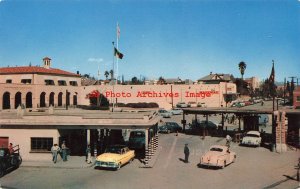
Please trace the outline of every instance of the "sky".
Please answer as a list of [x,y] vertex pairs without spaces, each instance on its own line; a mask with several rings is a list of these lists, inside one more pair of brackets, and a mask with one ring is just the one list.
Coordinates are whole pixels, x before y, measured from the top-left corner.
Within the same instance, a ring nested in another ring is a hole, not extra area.
[[245,71],[244,78],[257,77],[262,81],[270,76],[273,59],[275,63],[275,80],[280,81],[292,76],[300,77],[300,0],[211,0],[104,0],[100,1],[88,0],[0,0],[0,67],[15,66],[42,65],[42,59],[47,56],[52,59],[52,67],[97,77],[97,70],[100,69],[100,78],[104,79],[104,72],[111,70],[116,60],[113,55],[112,41],[117,42],[116,31],[116,26],[119,22],[120,32],[120,37],[118,41],[118,50],[125,55],[123,59],[118,61],[115,71],[119,76],[124,75],[125,80],[129,80],[133,77],[150,79],[167,78],[176,78],[196,80],[208,75],[210,72],[217,73],[233,74],[234,77],[241,77],[238,65],[243,60],[247,66]]

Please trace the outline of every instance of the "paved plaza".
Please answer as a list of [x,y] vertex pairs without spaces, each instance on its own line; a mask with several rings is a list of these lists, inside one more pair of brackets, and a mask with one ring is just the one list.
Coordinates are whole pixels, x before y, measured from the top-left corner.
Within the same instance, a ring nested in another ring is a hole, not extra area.
[[[168,188],[172,189],[181,188],[243,188],[247,189],[266,188],[297,188],[299,183],[294,180],[296,172],[294,167],[297,163],[299,152],[291,149],[287,152],[281,154],[272,152],[268,149],[262,147],[258,148],[241,147],[236,143],[232,143],[232,151],[237,152],[237,161],[229,165],[223,169],[207,169],[198,167],[200,156],[208,150],[209,146],[216,144],[225,145],[225,139],[217,137],[205,137],[205,139],[199,136],[180,134],[176,136],[173,134],[159,134],[160,146],[159,154],[156,160],[153,168],[140,168],[143,164],[137,159],[130,164],[124,166],[119,171],[101,170],[96,170],[91,166],[84,162],[85,157],[70,157],[69,162],[65,163],[61,161],[54,165],[51,161],[51,156],[49,153],[49,162],[24,162],[22,166],[18,169],[9,173],[0,179],[2,188],[34,189],[47,188],[116,188],[136,189],[145,188]],[[183,149],[185,143],[188,143],[190,148],[190,163],[185,163],[181,160],[184,158]]]

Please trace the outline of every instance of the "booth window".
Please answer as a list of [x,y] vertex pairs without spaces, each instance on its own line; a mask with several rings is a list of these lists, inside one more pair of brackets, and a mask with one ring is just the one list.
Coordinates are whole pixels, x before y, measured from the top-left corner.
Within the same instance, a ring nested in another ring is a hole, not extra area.
[[296,99],[297,102],[300,102],[300,96],[297,96]]
[[53,138],[39,137],[31,137],[31,152],[47,152],[51,151],[51,147],[53,146]]

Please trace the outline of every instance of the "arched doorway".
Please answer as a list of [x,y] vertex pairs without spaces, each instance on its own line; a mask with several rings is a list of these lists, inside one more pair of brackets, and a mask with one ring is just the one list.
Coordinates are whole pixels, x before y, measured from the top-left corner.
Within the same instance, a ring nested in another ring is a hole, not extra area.
[[46,104],[45,99],[46,93],[44,92],[43,91],[40,95],[40,107],[46,107]]
[[3,104],[2,108],[5,109],[10,109],[10,93],[9,92],[5,92],[3,95],[3,102],[2,100]]
[[26,108],[32,108],[32,93],[30,92],[29,91],[26,95]]
[[49,98],[49,107],[50,105],[54,106],[54,92],[51,92]]
[[22,100],[21,95],[22,97],[21,92],[17,92],[15,95],[15,109],[20,105],[22,104]]
[[77,105],[77,94],[76,92],[73,96],[73,105]]
[[58,106],[62,106],[62,102],[63,94],[61,91],[58,95]]

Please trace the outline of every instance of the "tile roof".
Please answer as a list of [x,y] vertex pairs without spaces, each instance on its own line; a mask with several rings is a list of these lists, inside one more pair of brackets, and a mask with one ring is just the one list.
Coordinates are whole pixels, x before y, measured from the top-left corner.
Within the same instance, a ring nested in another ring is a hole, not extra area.
[[3,74],[16,74],[37,73],[42,74],[59,75],[73,76],[77,76],[79,77],[80,75],[62,70],[54,68],[50,68],[48,69],[43,67],[33,66],[24,66],[22,67],[1,67],[0,70],[0,75]]
[[198,79],[198,81],[216,81],[214,80],[221,81],[230,81],[234,79],[232,75],[228,74],[210,74],[202,78]]

